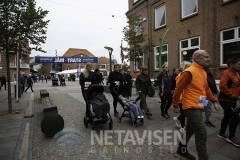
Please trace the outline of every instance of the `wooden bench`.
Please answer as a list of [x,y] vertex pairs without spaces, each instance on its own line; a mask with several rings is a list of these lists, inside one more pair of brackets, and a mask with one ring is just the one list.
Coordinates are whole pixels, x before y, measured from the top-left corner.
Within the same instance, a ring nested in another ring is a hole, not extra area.
[[53,101],[50,97],[44,97],[46,98],[42,98],[42,103],[44,106],[43,110],[45,114],[46,113],[49,112],[53,112],[58,113],[57,106],[56,107]]
[[41,131],[47,136],[53,136],[58,132],[64,128],[64,119],[58,114],[58,110],[56,105],[55,105],[53,101],[49,96],[49,92],[48,94],[47,90],[40,90],[40,94],[42,102],[43,107],[44,117],[42,120],[41,125]]
[[40,97],[42,98],[49,97],[49,92],[48,91],[44,89],[45,90],[40,90]]

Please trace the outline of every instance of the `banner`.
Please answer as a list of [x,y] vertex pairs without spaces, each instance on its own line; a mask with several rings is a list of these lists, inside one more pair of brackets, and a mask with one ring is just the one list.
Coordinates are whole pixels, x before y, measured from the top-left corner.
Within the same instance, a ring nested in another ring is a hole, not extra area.
[[87,62],[92,63],[98,63],[98,57],[59,57],[61,56],[55,57],[47,57],[39,56],[35,56],[35,63],[89,63]]

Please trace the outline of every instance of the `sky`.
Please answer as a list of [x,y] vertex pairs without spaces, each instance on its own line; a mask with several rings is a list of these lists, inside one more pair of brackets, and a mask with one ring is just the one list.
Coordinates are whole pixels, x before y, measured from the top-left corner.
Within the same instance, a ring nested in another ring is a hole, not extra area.
[[[61,56],[70,48],[86,49],[90,52],[97,57],[102,56],[109,57],[109,52],[103,46],[108,46],[113,48],[112,57],[118,61],[118,63],[121,63],[120,53],[120,49],[121,41],[123,37],[123,29],[127,24],[127,19],[125,14],[128,10],[128,1],[124,0],[36,0],[36,8],[40,7],[44,10],[48,10],[49,12],[45,20],[50,20],[47,30],[47,39],[45,43],[41,45],[43,50],[47,51],[47,53],[38,52],[33,50],[31,53],[31,56],[55,56],[56,50],[58,56]],[[123,46],[126,45],[124,41],[123,42]]]

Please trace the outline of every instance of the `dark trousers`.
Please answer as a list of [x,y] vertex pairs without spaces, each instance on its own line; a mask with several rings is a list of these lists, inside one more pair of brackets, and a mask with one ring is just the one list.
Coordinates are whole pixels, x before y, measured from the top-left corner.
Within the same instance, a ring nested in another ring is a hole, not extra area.
[[5,91],[6,89],[6,83],[1,83],[0,91],[3,85],[5,86]]
[[114,112],[116,112],[117,104],[118,97],[117,90],[115,90],[112,88],[110,88],[110,92],[113,98],[113,102]]
[[28,86],[26,90],[25,89],[25,93],[30,87],[32,92],[33,92],[32,85],[33,84],[28,84]]
[[162,114],[166,112],[168,112],[168,110],[170,107],[172,103],[172,94],[170,93],[164,93],[163,96],[160,96],[161,101],[161,105],[160,106],[161,112]]
[[236,103],[229,102],[223,101],[219,101],[219,102],[221,106],[224,110],[224,116],[221,122],[221,126],[220,131],[221,134],[224,134],[229,124],[229,137],[231,138],[235,137],[235,134],[239,121],[240,118],[239,117],[238,111],[236,109]]
[[186,117],[183,111],[182,107],[182,103],[179,103],[180,113],[179,117],[178,115],[178,120],[180,121],[182,129],[183,128],[185,127],[185,119]]
[[82,89],[82,95],[85,101],[86,105],[86,116],[89,117],[90,117],[90,107],[88,102],[87,101],[86,93],[84,89]]
[[186,117],[187,117],[186,134],[186,146],[189,141],[192,135],[194,134],[195,136],[195,144],[197,151],[199,160],[208,160],[207,147],[206,148],[207,133],[205,125],[202,119],[202,110],[198,109],[188,109],[183,111]]
[[22,87],[22,92],[26,91],[25,90],[25,84],[23,83],[21,83]]
[[149,112],[149,108],[147,107],[146,98],[147,95],[143,93],[139,93],[139,98],[141,99],[140,104],[140,108],[144,110],[145,113]]

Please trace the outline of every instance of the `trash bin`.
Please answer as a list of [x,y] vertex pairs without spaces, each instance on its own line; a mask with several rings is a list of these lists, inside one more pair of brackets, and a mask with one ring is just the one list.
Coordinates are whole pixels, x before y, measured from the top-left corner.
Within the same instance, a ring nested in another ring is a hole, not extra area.
[[[22,91],[22,85],[20,84],[18,84],[18,97],[21,97]],[[14,85],[15,99],[16,97],[16,85]]]

